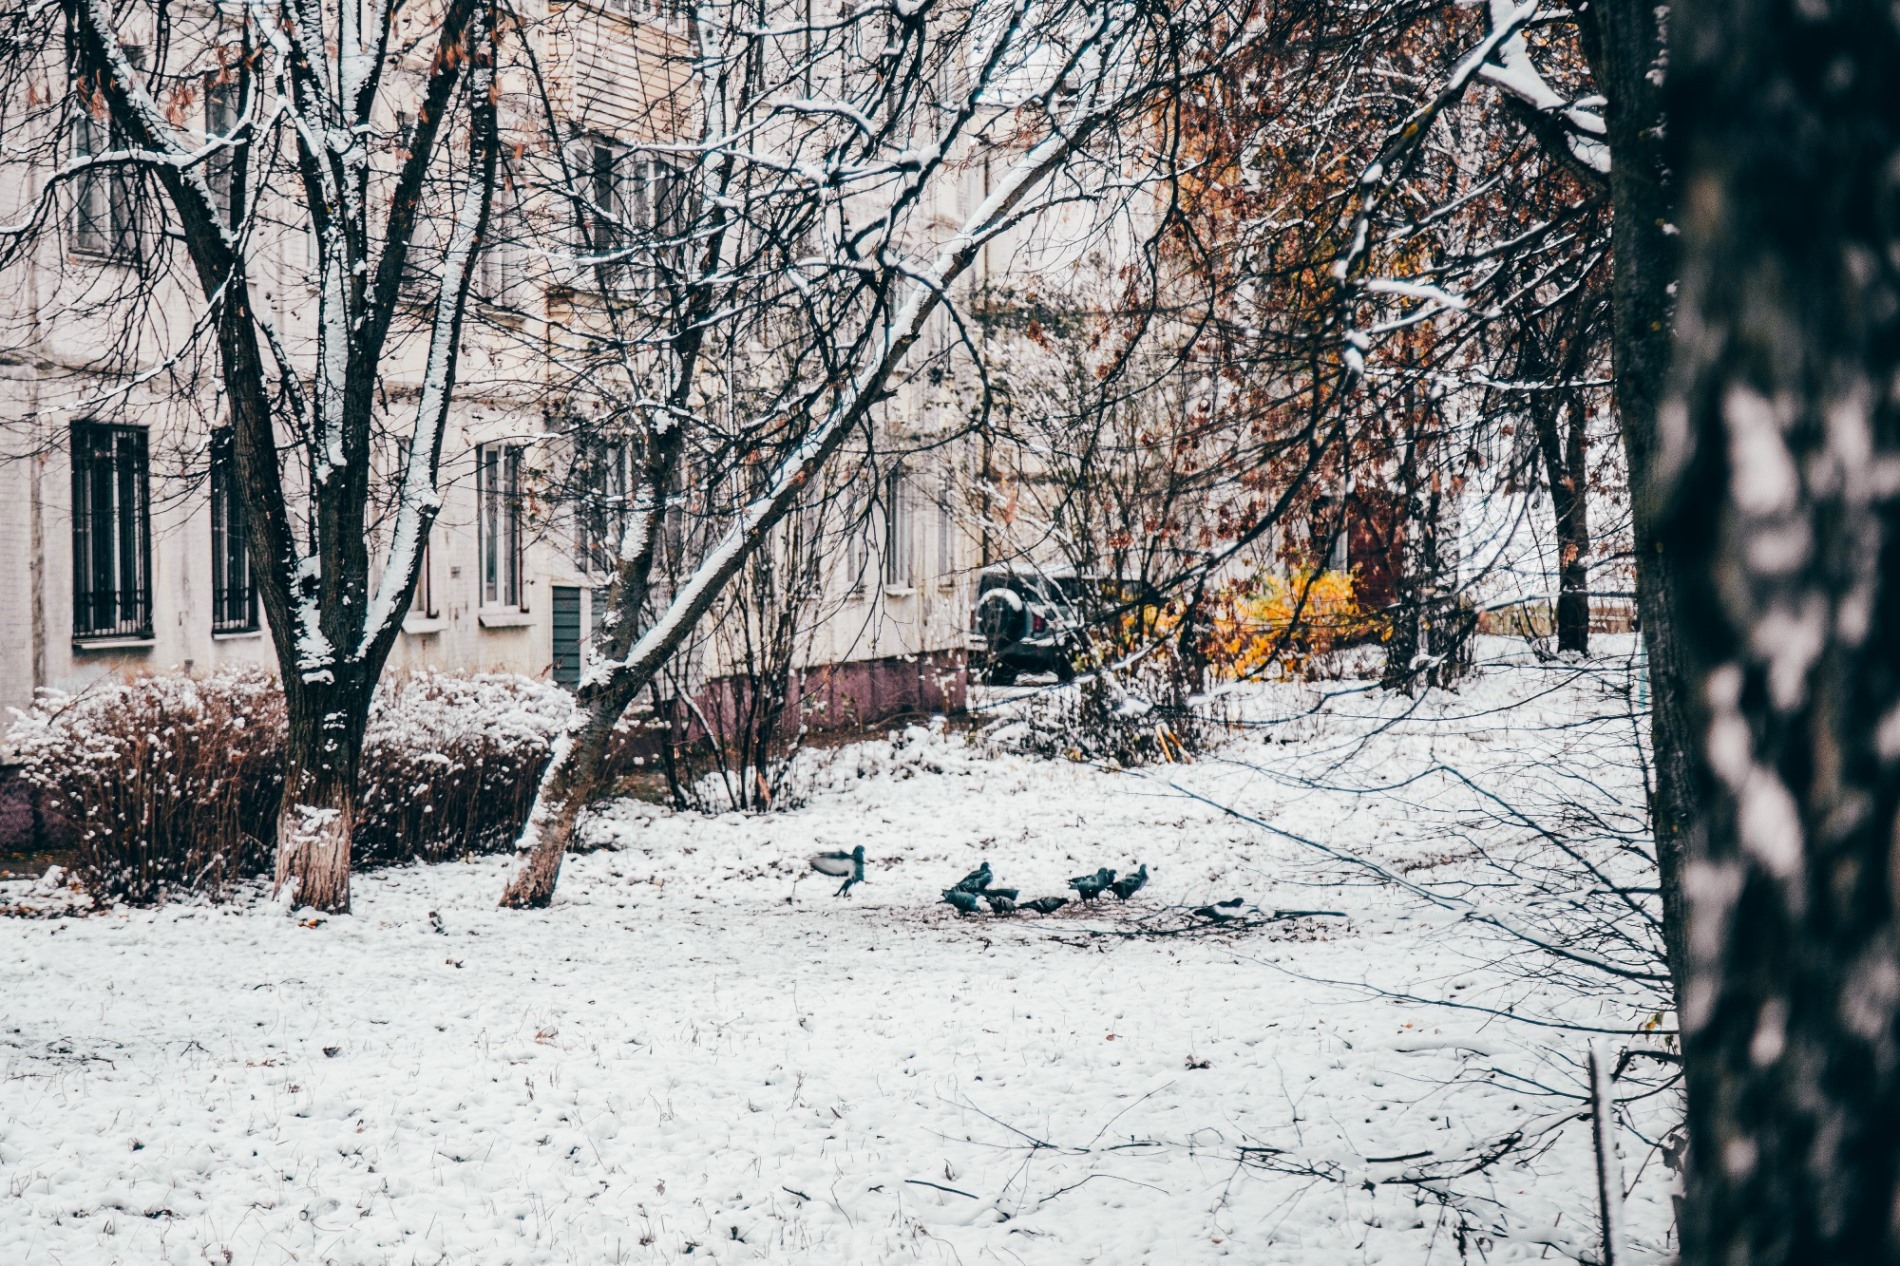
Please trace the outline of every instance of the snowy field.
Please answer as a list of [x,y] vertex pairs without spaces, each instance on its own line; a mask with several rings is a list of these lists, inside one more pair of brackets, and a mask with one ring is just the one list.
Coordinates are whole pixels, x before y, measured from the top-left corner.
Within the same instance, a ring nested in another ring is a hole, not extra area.
[[[304,926],[257,896],[233,905],[0,921],[0,1263],[635,1263],[658,1262],[1177,1264],[1588,1260],[1597,1221],[1589,1130],[1575,1123],[1587,1037],[1548,1020],[1627,1029],[1642,1022],[1643,999],[1539,983],[1539,952],[1497,929],[1547,917],[1478,862],[1475,848],[1536,848],[1531,821],[1632,820],[1642,805],[1620,659],[1583,670],[1496,663],[1462,693],[1412,702],[1343,685],[1259,687],[1243,700],[1253,726],[1212,759],[1133,774],[1006,755],[981,737],[917,729],[815,758],[805,808],[768,818],[679,816],[628,801],[600,814],[547,913],[495,910],[506,864],[498,858],[359,876],[353,915]],[[1025,896],[1062,893],[1068,875],[1146,862],[1152,881],[1126,908],[960,919],[936,895],[982,859]],[[1632,1261],[1665,1258],[1669,1178],[1653,1146],[1673,1107],[1664,1093],[1631,1103],[1622,1135]],[[842,900],[803,864],[807,852],[864,844],[870,881]],[[1262,916],[1210,931],[1189,909],[1237,896]],[[1377,863],[1425,896],[1321,849]],[[1502,1160],[1472,1173],[1474,1154],[1503,1148]]]

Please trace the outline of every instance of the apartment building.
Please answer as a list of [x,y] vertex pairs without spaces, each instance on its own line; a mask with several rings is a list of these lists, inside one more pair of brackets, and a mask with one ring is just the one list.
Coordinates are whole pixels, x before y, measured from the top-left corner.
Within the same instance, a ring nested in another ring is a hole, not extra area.
[[[176,284],[150,289],[152,345],[108,376],[99,372],[100,311],[114,287],[138,271],[151,244],[130,226],[125,183],[100,174],[68,185],[57,203],[64,224],[0,274],[0,707],[25,705],[41,687],[73,691],[106,674],[214,670],[236,663],[276,664],[252,577],[229,434],[216,425],[215,376],[195,378],[190,399],[180,396],[165,330],[188,327],[192,312]],[[421,666],[517,672],[575,686],[608,579],[602,526],[628,487],[625,450],[578,460],[554,389],[528,335],[575,292],[546,255],[484,255],[478,305],[442,450],[443,505],[389,671]],[[903,710],[960,707],[973,542],[951,507],[957,449],[877,466],[874,487],[861,488],[852,566],[829,568],[822,623],[802,657],[812,669],[843,665],[826,679],[850,696],[828,714],[863,719]],[[684,20],[669,0],[617,0],[546,8],[547,85],[579,144],[590,179],[626,186],[628,146],[650,140],[667,117],[665,94],[686,92],[684,69],[671,82],[661,66],[683,66]],[[312,346],[306,229],[287,223],[269,245],[280,262],[262,296],[289,346]],[[0,222],[23,216],[52,172],[11,167],[0,180]],[[420,346],[392,359],[380,388],[393,401],[421,391]],[[210,84],[194,107],[206,137],[228,133],[234,106]],[[693,678],[711,682],[733,669],[716,636],[697,643]],[[893,437],[917,424],[918,389],[906,387],[884,407]],[[68,152],[92,154],[115,140],[81,127]],[[665,198],[654,194],[629,215],[665,215]],[[638,180],[657,189],[665,174],[644,168]],[[387,125],[409,125],[402,110]]]

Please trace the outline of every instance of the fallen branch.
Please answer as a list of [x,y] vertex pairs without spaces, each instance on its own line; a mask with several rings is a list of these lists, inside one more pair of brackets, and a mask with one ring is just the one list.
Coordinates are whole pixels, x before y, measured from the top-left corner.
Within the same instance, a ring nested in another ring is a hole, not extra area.
[[968,1192],[924,1180],[906,1179],[905,1183],[927,1187],[951,1194],[975,1200],[981,1198]]

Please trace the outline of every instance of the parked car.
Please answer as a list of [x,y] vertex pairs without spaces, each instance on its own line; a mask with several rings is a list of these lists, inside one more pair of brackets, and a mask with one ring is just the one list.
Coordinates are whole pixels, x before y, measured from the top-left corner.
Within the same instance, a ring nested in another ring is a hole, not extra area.
[[972,665],[981,668],[985,682],[1002,685],[1012,684],[1020,673],[1054,673],[1060,681],[1071,681],[1086,647],[1080,602],[1085,582],[1072,573],[1004,565],[987,567],[979,573],[977,595],[972,608],[969,644]]

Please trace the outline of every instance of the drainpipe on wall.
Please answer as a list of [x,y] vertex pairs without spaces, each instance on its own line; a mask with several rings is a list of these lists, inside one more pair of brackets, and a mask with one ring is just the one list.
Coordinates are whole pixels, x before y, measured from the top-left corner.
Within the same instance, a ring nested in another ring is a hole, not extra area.
[[[35,695],[47,685],[44,583],[45,577],[42,501],[42,485],[45,472],[45,457],[43,452],[35,452],[29,472],[29,576],[32,676]],[[37,419],[38,395],[38,381],[36,375],[32,388],[34,411]]]
[[27,256],[27,300],[30,307],[30,344],[34,353],[27,385],[33,454],[29,472],[29,541],[30,633],[33,689],[36,696],[47,684],[47,656],[43,506],[43,486],[46,468],[46,448],[41,409],[41,386],[44,351],[41,324],[41,300],[39,253],[37,249]]

